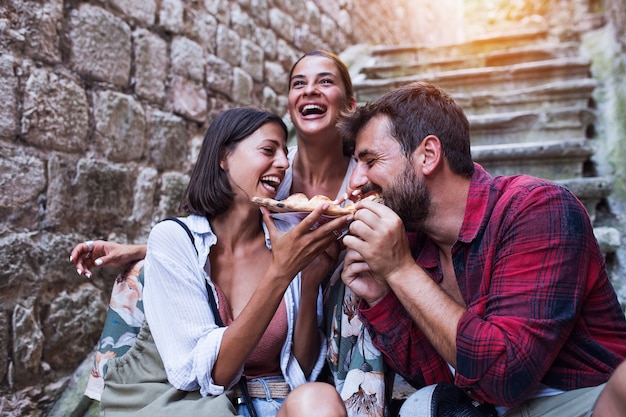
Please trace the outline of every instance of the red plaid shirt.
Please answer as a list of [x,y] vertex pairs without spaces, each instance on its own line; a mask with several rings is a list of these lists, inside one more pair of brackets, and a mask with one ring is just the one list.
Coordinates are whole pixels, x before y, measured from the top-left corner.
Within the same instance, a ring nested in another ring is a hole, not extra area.
[[[604,383],[618,364],[626,358],[626,320],[606,271],[604,259],[593,233],[593,229],[584,206],[566,189],[547,181],[525,176],[491,177],[477,164],[469,191],[464,221],[457,241],[452,250],[455,274],[468,310],[457,325],[457,367],[454,382],[475,398],[500,405],[513,406],[520,404],[541,384],[563,390],[570,390]],[[389,365],[415,387],[453,380],[451,372],[391,291],[380,303],[370,309],[365,303],[360,306],[360,315],[371,333],[375,344],[383,353]],[[442,279],[437,246],[424,235],[409,235],[417,262],[438,282]]]

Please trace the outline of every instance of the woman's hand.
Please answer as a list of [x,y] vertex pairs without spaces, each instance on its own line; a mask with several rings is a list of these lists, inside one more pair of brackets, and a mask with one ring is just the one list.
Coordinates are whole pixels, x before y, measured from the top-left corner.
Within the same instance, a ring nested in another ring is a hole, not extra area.
[[324,204],[314,210],[297,225],[287,232],[282,232],[277,229],[269,211],[265,207],[261,207],[264,221],[267,225],[272,246],[272,252],[275,264],[280,267],[280,270],[291,278],[317,258],[316,265],[312,265],[307,275],[313,271],[320,283],[325,275],[321,274],[324,270],[329,271],[338,253],[338,249],[329,248],[333,245],[337,246],[337,235],[352,221],[352,215],[342,216],[320,225],[313,229],[326,208],[329,204]]
[[92,268],[105,266],[116,267],[123,267],[130,263],[144,258],[146,253],[146,245],[139,245],[121,244],[113,242],[101,240],[97,240],[92,242],[82,242],[77,244],[71,252],[69,260],[74,263],[78,274],[91,278],[92,274]]

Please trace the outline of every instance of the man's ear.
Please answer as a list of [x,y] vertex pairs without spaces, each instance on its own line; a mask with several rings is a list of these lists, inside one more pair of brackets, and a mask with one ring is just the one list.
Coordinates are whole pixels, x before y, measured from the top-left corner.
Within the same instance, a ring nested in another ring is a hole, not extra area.
[[426,175],[430,174],[438,168],[443,160],[443,152],[439,138],[433,135],[428,135],[423,139],[421,144],[416,149],[419,164],[420,164],[422,172]]

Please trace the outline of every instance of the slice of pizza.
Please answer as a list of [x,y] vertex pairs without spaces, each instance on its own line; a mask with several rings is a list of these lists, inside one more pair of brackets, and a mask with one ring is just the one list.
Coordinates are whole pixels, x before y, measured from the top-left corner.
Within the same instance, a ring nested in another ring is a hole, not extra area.
[[[278,213],[301,212],[310,212],[314,210],[322,204],[328,203],[329,207],[323,213],[331,216],[340,216],[354,213],[355,209],[354,202],[348,200],[345,206],[334,204],[332,200],[326,196],[321,195],[317,195],[309,199],[304,193],[295,193],[283,200],[276,200],[268,198],[256,197],[252,197],[252,202],[267,207],[270,211]],[[372,193],[362,198],[382,203],[382,199],[378,193]]]

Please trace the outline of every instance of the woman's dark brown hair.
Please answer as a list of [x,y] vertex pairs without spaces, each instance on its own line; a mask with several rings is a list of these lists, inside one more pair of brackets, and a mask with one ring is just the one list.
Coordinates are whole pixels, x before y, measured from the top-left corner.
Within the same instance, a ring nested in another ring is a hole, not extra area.
[[276,115],[263,110],[252,108],[236,108],[227,110],[218,115],[210,125],[205,134],[201,148],[188,185],[183,196],[179,209],[186,214],[195,214],[212,218],[224,212],[230,207],[234,195],[226,173],[220,166],[221,159],[226,153],[234,150],[239,143],[267,123],[275,123],[282,127],[286,139],[287,135],[287,128],[281,118]]

